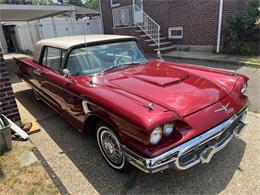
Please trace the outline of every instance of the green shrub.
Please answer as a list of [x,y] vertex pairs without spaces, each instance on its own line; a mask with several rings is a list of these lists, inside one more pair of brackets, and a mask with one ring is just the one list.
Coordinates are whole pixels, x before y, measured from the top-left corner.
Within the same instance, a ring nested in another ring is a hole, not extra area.
[[259,26],[256,25],[257,20],[259,20],[259,7],[258,0],[252,0],[254,1],[250,1],[249,6],[246,10],[238,14],[231,16],[226,25],[225,26],[225,31],[224,46],[223,51],[224,53],[237,54],[242,54],[247,55],[258,54],[260,53],[259,48],[259,41],[260,36],[259,34],[260,30]]

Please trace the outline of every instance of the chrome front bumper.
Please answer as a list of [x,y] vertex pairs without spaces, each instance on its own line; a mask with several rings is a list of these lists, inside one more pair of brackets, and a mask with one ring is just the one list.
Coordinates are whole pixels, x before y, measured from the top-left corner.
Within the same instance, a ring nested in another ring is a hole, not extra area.
[[201,162],[204,163],[209,163],[213,155],[217,152],[223,149],[233,138],[238,136],[245,125],[244,120],[247,112],[248,111],[244,108],[234,116],[228,120],[198,136],[156,157],[152,158],[145,158],[137,154],[128,148],[124,145],[121,146],[125,156],[129,163],[138,168],[144,172],[149,173],[153,173],[157,172],[162,171],[170,167],[173,167],[179,170],[185,170]]

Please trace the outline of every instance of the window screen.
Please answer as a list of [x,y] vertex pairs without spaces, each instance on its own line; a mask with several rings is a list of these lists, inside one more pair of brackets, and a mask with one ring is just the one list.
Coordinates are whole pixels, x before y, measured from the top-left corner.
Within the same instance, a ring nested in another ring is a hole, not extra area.
[[120,5],[120,1],[118,0],[110,0],[112,8],[114,6]]
[[182,30],[171,30],[171,36],[182,36]]
[[183,38],[183,28],[181,27],[170,27],[169,30],[168,34],[169,38],[172,38],[179,39]]

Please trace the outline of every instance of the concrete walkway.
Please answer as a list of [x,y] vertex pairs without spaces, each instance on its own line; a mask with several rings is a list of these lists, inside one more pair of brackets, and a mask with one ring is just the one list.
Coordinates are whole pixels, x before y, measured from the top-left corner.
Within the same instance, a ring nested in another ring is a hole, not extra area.
[[255,56],[249,57],[242,56],[236,55],[219,54],[208,52],[198,52],[192,51],[188,52],[180,51],[171,51],[173,52],[164,53],[163,56],[168,57],[185,59],[194,60],[203,60],[217,62],[221,62],[228,63],[236,65],[256,66],[259,66],[260,69],[260,57]]

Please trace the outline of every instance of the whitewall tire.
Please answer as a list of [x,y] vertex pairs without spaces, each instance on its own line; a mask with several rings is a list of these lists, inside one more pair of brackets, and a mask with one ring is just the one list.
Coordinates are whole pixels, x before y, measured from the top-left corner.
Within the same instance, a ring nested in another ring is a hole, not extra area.
[[121,149],[121,145],[119,140],[117,136],[112,130],[109,126],[103,123],[99,123],[97,126],[96,131],[96,135],[98,146],[100,150],[103,157],[110,166],[115,169],[119,171],[123,171],[125,172],[129,170],[129,165],[126,161],[125,157]]

